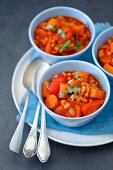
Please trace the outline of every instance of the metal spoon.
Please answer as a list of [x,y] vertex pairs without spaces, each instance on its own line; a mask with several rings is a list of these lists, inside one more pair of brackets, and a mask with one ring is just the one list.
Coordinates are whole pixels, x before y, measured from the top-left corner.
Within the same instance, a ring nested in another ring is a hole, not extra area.
[[[37,122],[39,114],[40,107],[40,103],[38,101],[38,104],[34,120],[32,127],[30,131],[27,139],[23,148],[23,151],[24,155],[28,158],[30,158],[36,153],[37,149]],[[37,68],[37,71],[35,72],[34,81],[33,86],[34,84],[34,88],[32,87],[32,91],[34,89],[34,91],[36,95],[37,93],[37,85],[39,76],[46,70],[48,70],[46,69],[50,66],[48,64],[42,61],[41,61]],[[45,141],[45,145],[47,145],[47,142],[49,141]],[[27,81],[26,79],[26,83],[28,83]],[[44,138],[47,139],[47,138],[48,137]],[[41,121],[42,123],[42,120]]]
[[[41,60],[40,58],[37,58],[33,60],[28,66],[24,73],[23,79],[23,83],[25,87],[27,90],[27,95],[26,99],[25,104],[21,118],[15,131],[13,136],[12,137],[12,138],[9,145],[10,150],[12,150],[14,152],[19,153],[20,147],[21,147],[23,132],[24,125],[24,121],[26,113],[28,103],[29,93],[30,90],[33,91],[34,94],[36,94],[36,85],[35,78],[36,78],[35,76],[37,67],[43,66],[42,65],[43,62],[45,67],[46,64],[49,68],[49,65]],[[47,70],[47,67],[46,68]]]
[[9,145],[10,150],[14,152],[19,153],[20,147],[21,147],[22,139],[23,134],[24,122],[25,117],[27,108],[29,95],[27,91],[27,95],[24,107],[22,115],[17,127],[13,135]]
[[40,161],[44,163],[45,162],[47,161],[50,155],[50,148],[48,140],[46,133],[46,123],[45,116],[45,112],[44,108],[42,108],[41,121],[41,125],[40,134],[37,150],[37,155]]

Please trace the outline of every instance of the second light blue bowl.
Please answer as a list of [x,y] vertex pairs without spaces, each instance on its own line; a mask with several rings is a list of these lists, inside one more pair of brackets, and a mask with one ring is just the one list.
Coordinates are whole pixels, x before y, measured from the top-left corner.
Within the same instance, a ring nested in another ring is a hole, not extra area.
[[[40,54],[42,58],[50,64],[51,64],[65,60],[76,59],[82,59],[83,54],[87,51],[93,42],[93,41],[95,37],[95,29],[94,24],[90,18],[90,17],[86,15],[86,14],[79,10],[74,8],[61,6],[62,7],[56,7],[50,8],[46,10],[43,11],[37,15],[35,17],[32,21],[29,27],[29,38],[32,45],[38,54]],[[39,23],[47,19],[56,16],[60,16],[58,15],[68,16],[76,18],[80,20],[85,24],[86,24],[89,29],[91,33],[91,38],[89,44],[81,51],[75,54],[64,56],[57,56],[49,54],[43,51],[39,48],[37,46],[34,42],[33,38],[34,34],[34,30]]]

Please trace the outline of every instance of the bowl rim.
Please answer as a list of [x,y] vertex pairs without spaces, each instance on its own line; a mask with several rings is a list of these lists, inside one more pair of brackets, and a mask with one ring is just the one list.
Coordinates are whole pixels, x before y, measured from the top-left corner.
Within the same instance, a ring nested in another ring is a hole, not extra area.
[[[95,65],[91,63],[85,61],[75,60],[66,60],[68,61],[64,61],[54,64],[47,69],[47,71],[45,71],[40,79],[38,84],[37,87],[37,92],[39,100],[42,105],[45,109],[49,115],[52,115],[59,118],[66,120],[83,120],[83,119],[92,117],[93,115],[97,115],[97,113],[101,111],[106,105],[109,99],[110,95],[110,84],[108,79],[104,72],[99,68]],[[87,64],[95,69],[102,74],[105,80],[108,87],[108,91],[104,102],[99,109],[92,113],[88,115],[82,117],[70,118],[72,117],[67,117],[60,115],[59,115],[47,108],[40,96],[38,92],[40,86],[41,80],[47,73],[48,72],[52,69],[50,68],[54,68],[54,70],[56,66],[59,66],[66,63],[73,63],[73,62],[77,63],[81,64],[79,63],[83,64],[87,65]]]
[[[74,57],[82,54],[83,53],[90,47],[94,40],[95,36],[96,33],[94,24],[91,18],[85,13],[78,9],[72,7],[62,6],[55,6],[57,7],[52,7],[44,10],[37,14],[32,20],[29,26],[28,31],[29,39],[32,45],[36,50],[44,55],[47,55],[45,56],[54,58],[59,59],[64,59],[64,56],[56,55],[56,56],[45,52],[38,47],[34,42],[32,36],[32,27],[35,22],[37,19],[39,17],[45,13],[51,11],[55,9],[62,9],[73,10],[80,13],[81,14],[86,18],[87,18],[88,22],[89,25],[89,22],[92,27],[92,32],[90,40],[87,46],[79,52],[73,54],[67,55],[65,56],[69,58],[70,58],[74,56]],[[83,22],[82,19],[81,21]]]
[[[113,74],[110,73],[103,68],[99,63],[96,56],[94,50],[95,52],[94,48],[95,50],[95,46],[98,40],[103,36],[104,36],[104,34],[109,32],[109,31],[113,30],[113,26],[111,26],[111,27],[106,29],[99,34],[94,41],[92,48],[92,53],[93,59],[96,65],[100,68],[108,75],[113,78]],[[107,37],[106,40],[108,39]],[[101,45],[102,45],[102,44],[101,43]],[[99,49],[99,46],[98,47]]]

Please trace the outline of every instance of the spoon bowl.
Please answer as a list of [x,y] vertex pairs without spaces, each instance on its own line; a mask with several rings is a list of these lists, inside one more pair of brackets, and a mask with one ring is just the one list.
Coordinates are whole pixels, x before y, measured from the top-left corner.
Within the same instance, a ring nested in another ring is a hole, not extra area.
[[[37,84],[41,74],[43,74],[49,67],[49,65],[45,62],[40,59],[41,58],[37,58],[33,60],[27,68],[24,75],[23,80],[24,85],[27,89],[31,91],[37,96]],[[23,152],[25,156],[25,157],[30,158],[34,155],[35,155],[38,150],[37,147],[37,127],[38,119],[39,115],[40,107],[41,106],[39,100],[38,102],[36,112],[34,119],[33,124],[26,141],[23,148]],[[41,123],[41,128],[40,133],[44,135],[40,135],[42,136],[46,136],[44,138],[44,148],[46,152],[46,149],[48,152],[46,153],[44,152],[46,156],[45,162],[50,155],[50,150],[49,144],[46,133],[46,129],[44,132],[42,124],[46,123],[45,121],[45,117],[42,116]],[[42,160],[38,155],[37,153],[37,157],[38,156],[40,161]],[[40,148],[40,145],[38,145],[38,148]],[[47,150],[46,148],[47,146],[49,149]],[[43,157],[43,153],[41,156]],[[39,139],[40,140],[41,136]]]

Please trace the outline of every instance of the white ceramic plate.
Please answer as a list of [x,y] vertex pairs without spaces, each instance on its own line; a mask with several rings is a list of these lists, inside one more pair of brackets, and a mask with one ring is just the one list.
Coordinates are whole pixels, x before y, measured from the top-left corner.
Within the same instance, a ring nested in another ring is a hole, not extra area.
[[[67,132],[59,131],[51,129],[47,129],[47,133],[49,138],[55,141],[60,143],[69,145],[74,146],[88,147],[91,146],[97,146],[105,144],[112,142],[113,142],[113,134],[101,135],[80,135]],[[25,70],[28,65],[34,58],[39,57],[34,52],[33,48],[31,48],[24,54],[18,63],[15,69],[12,80],[12,94],[14,102],[18,111],[19,111],[19,106],[23,96],[25,95],[26,90],[23,85],[22,81],[23,79],[23,75]]]

